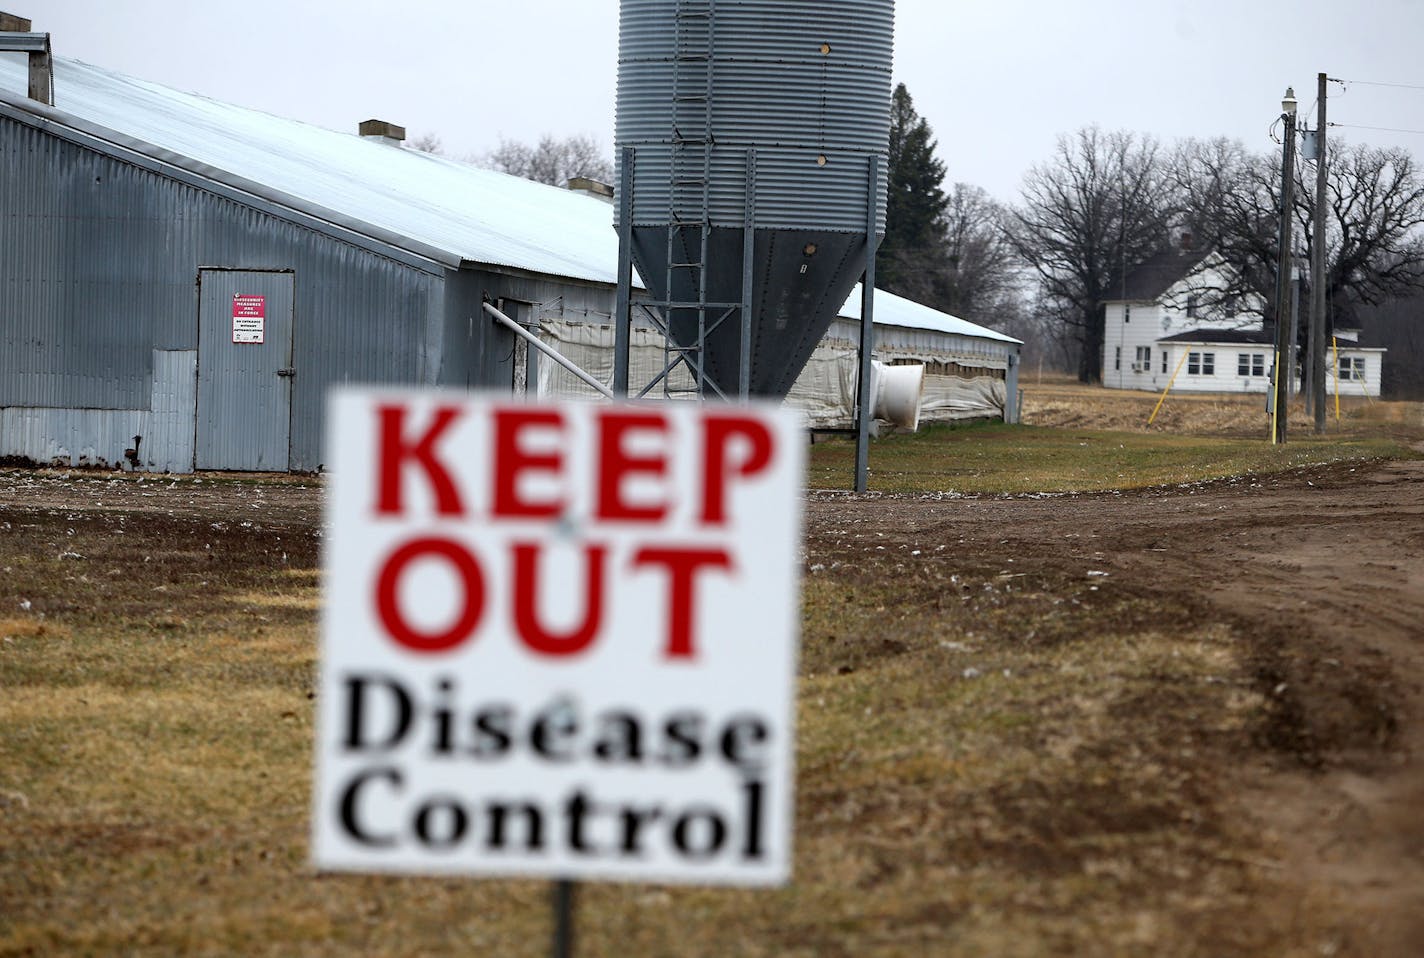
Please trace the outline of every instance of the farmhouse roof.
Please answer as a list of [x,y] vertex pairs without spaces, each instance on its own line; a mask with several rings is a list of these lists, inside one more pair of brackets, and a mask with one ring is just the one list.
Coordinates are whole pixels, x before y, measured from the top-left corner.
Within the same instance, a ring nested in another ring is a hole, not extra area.
[[1187,276],[1212,253],[1208,250],[1174,248],[1155,255],[1127,271],[1120,284],[1116,284],[1109,301],[1145,302],[1155,301],[1174,285]]
[[1164,343],[1218,344],[1235,345],[1272,345],[1274,337],[1273,329],[1257,326],[1253,327],[1218,329],[1199,329],[1159,338],[1157,342]]
[[[1224,329],[1198,329],[1159,338],[1157,343],[1178,343],[1212,345],[1257,345],[1270,346],[1274,344],[1275,331],[1273,325]],[[1383,351],[1383,347],[1370,343],[1340,338],[1339,347],[1342,351],[1363,349]]]
[[[23,60],[0,56],[0,116],[42,128],[90,148],[225,187],[240,195],[309,217],[317,225],[355,234],[449,268],[479,265],[611,285],[617,281],[617,236],[612,226],[613,206],[599,199],[351,133],[340,133],[160,85],[72,59],[54,57],[54,108],[29,99],[27,65]],[[876,321],[1013,343],[1020,341],[877,289]],[[861,314],[858,288],[839,313],[853,319]]]

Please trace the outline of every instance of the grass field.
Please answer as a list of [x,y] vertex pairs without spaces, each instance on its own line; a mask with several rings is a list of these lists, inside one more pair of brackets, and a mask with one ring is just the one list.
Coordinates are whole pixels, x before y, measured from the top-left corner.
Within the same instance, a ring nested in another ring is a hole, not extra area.
[[[1412,455],[1406,442],[1390,437],[1306,438],[1275,447],[1260,439],[991,424],[932,426],[911,435],[892,435],[872,443],[869,490],[883,492],[937,492],[984,495],[1100,491],[1186,483],[1239,475],[1275,472],[1297,467],[1358,459],[1393,458]],[[853,474],[854,446],[849,438],[819,443],[812,450],[808,480],[812,488],[849,488]]]
[[[892,539],[876,539],[874,501],[818,518],[808,545],[799,708],[796,881],[773,892],[590,884],[580,891],[579,955],[747,955],[1352,954],[1339,901],[1307,895],[1280,906],[1268,841],[1224,796],[1234,756],[1255,756],[1280,714],[1270,692],[1279,683],[1233,617],[1210,612],[1189,595],[1119,584],[1097,557],[1027,560],[993,531],[974,533],[941,511]],[[550,922],[545,883],[316,875],[307,863],[320,528],[315,495],[290,481],[139,480],[131,476],[6,473],[0,510],[0,955],[256,954],[533,955],[547,953]],[[1277,447],[1239,435],[1052,426],[943,428],[875,443],[871,489],[984,495],[1124,489],[1407,454],[1419,435],[1406,409],[1398,420],[1361,418],[1336,434]],[[849,483],[850,445],[833,441],[812,450],[810,485],[842,489]]]
[[[1185,483],[1357,459],[1413,457],[1413,447],[1424,435],[1424,404],[1346,399],[1338,422],[1329,404],[1326,433],[1316,435],[1300,401],[1292,404],[1289,442],[1275,447],[1267,441],[1269,427],[1260,396],[1176,394],[1163,403],[1155,426],[1146,426],[1161,396],[1142,392],[1108,390],[1057,376],[1026,386],[1022,427],[1008,427],[1000,423],[936,424],[912,434],[892,434],[871,443],[869,490],[883,492],[938,492],[980,495],[1100,491]],[[812,488],[847,489],[853,481],[854,448],[852,440],[839,438],[813,446],[807,480]]]

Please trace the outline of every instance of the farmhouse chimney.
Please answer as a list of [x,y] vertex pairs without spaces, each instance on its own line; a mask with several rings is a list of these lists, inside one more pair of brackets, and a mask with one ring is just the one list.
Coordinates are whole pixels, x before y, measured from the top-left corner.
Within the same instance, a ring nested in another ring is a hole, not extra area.
[[404,127],[380,119],[368,119],[359,124],[358,131],[361,137],[378,141],[394,146],[398,146],[406,139],[406,131]]
[[25,52],[28,56],[28,94],[30,98],[47,105],[53,105],[53,67],[49,33],[33,33],[31,20],[0,11],[0,52]]

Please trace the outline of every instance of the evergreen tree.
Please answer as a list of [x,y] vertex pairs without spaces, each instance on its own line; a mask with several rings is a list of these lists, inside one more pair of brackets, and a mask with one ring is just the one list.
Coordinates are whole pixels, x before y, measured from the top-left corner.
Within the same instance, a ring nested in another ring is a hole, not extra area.
[[901,82],[893,93],[889,144],[886,234],[877,258],[877,284],[880,288],[924,302],[933,298],[934,285],[933,276],[942,258],[945,235],[944,217],[949,202],[942,186],[946,170],[944,164],[934,156],[937,145],[928,123],[918,115],[905,85]]

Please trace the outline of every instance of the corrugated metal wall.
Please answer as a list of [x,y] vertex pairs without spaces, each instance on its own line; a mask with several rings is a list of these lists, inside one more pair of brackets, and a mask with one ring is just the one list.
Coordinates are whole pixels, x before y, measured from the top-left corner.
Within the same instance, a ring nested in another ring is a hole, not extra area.
[[[0,454],[79,461],[83,456],[73,436],[93,436],[92,458],[112,464],[132,445],[131,416],[122,424],[84,423],[87,410],[116,410],[147,415],[158,409],[156,395],[173,393],[155,373],[155,356],[169,351],[196,356],[198,324],[197,281],[200,267],[293,271],[295,280],[294,379],[291,426],[291,469],[316,469],[321,463],[321,414],[326,386],[343,382],[457,383],[472,377],[447,363],[443,353],[452,339],[445,300],[447,271],[433,264],[427,273],[261,211],[135,166],[9,119],[0,118],[0,411]],[[189,401],[187,437],[171,423],[143,439],[141,456],[145,469],[192,467],[193,405]],[[462,347],[456,362],[469,363],[472,354]],[[475,381],[484,381],[491,371],[481,366]],[[59,430],[46,438],[46,421]],[[17,416],[30,425],[11,428]]]
[[[867,161],[880,156],[883,171],[890,125],[894,0],[738,0],[732,3],[683,0],[621,0],[615,158],[621,167],[623,146],[636,146],[634,224],[666,224],[675,204],[683,221],[700,207],[702,184],[674,186],[674,137],[712,136],[710,206],[714,225],[741,228],[746,211],[746,150],[758,149],[753,215],[756,228],[865,231]],[[884,229],[885,196],[878,195],[878,232]],[[698,99],[711,87],[710,107]]]
[[[754,395],[781,396],[788,390],[866,265],[869,232],[883,233],[891,94],[894,0],[621,0],[616,142],[619,183],[631,149],[631,256],[654,298],[680,304],[666,309],[671,338],[696,354],[707,378],[729,396],[746,387]],[[742,303],[750,303],[750,333],[744,354],[741,318],[717,325],[702,303]],[[745,257],[743,227],[754,231],[754,249]]]

